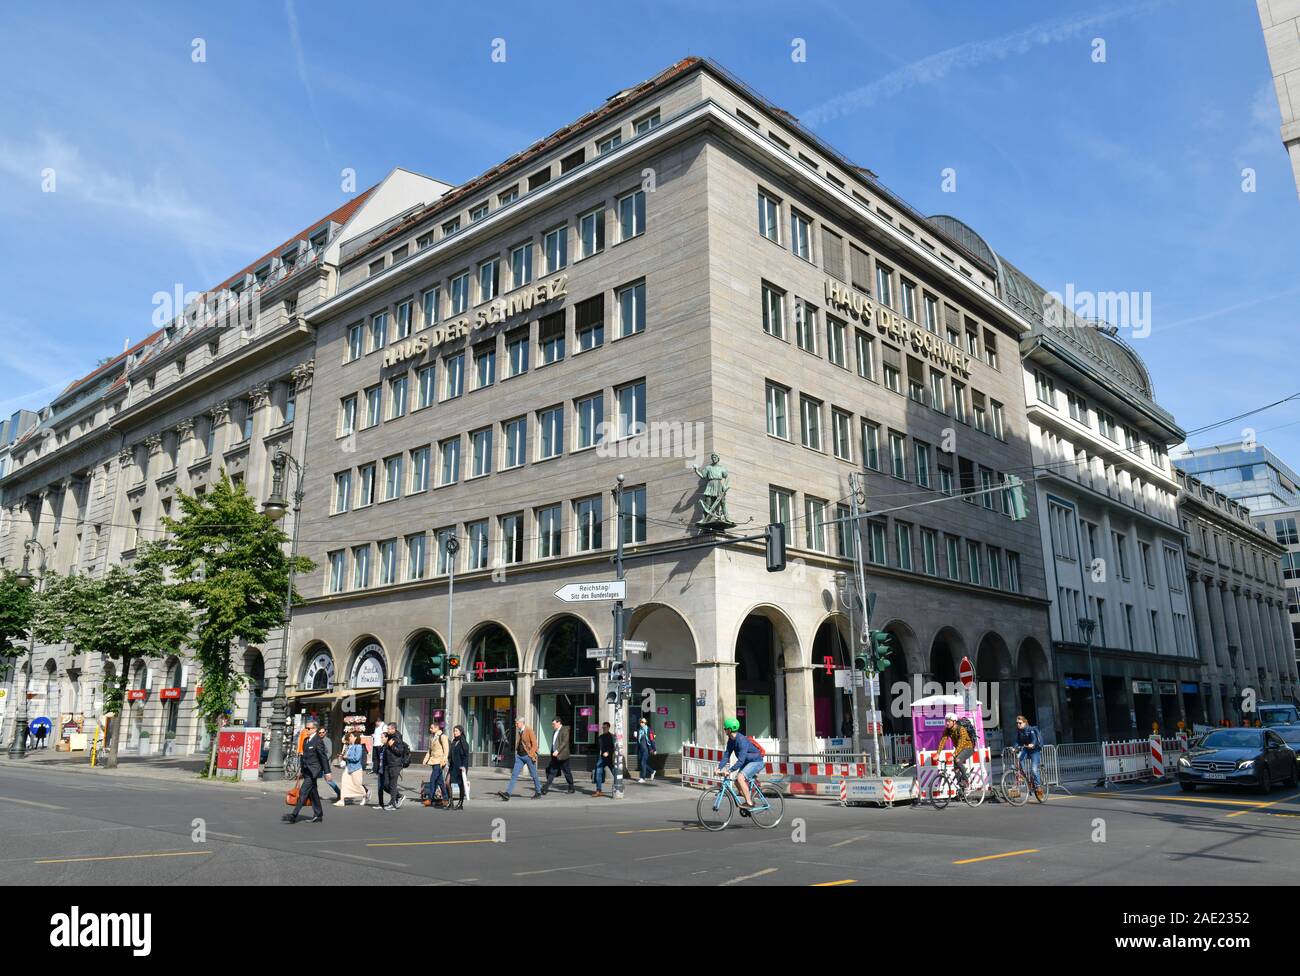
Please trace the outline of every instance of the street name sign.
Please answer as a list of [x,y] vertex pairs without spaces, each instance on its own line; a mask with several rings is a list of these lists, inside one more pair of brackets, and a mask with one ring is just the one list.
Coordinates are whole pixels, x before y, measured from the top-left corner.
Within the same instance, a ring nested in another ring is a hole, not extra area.
[[567,584],[555,592],[556,596],[567,603],[597,602],[602,601],[621,600],[625,598],[626,582],[621,580],[603,581],[581,582]]

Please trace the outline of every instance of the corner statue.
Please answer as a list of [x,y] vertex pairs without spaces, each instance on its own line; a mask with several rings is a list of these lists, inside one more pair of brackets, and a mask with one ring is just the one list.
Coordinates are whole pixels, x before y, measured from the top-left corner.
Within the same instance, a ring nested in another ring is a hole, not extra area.
[[728,490],[728,472],[722,465],[718,454],[714,453],[710,455],[710,463],[702,468],[691,466],[696,474],[706,482],[703,489],[703,496],[700,500],[701,514],[698,524],[700,528],[713,531],[725,530],[736,524],[730,520],[726,502],[726,494]]

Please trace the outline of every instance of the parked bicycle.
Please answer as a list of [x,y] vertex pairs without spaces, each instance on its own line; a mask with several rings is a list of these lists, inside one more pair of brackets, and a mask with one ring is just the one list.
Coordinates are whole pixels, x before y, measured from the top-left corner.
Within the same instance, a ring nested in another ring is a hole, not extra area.
[[731,776],[725,776],[720,785],[705,791],[697,800],[697,818],[702,828],[712,831],[720,831],[726,828],[737,811],[744,817],[749,817],[759,828],[770,829],[776,827],[784,816],[784,799],[780,792],[772,787],[762,788],[756,778],[750,783],[751,793],[755,805],[751,808],[744,808]]
[[964,785],[958,778],[951,760],[937,768],[937,773],[926,792],[926,799],[938,810],[944,809],[953,798],[963,801],[972,808],[979,806],[987,796],[988,784],[982,776],[978,776],[971,765],[965,765],[966,779]]
[[1032,793],[1040,804],[1047,800],[1049,789],[1041,775],[1034,777],[1031,772],[1024,769],[1019,760],[1019,749],[1009,748],[1004,751],[1003,761],[1004,771],[1001,782],[1001,795],[1004,800],[1014,806],[1024,806]]

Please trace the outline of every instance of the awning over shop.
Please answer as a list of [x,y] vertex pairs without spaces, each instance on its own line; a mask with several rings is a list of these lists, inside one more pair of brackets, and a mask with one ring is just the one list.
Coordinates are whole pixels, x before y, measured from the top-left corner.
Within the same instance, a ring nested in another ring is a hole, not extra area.
[[461,696],[465,698],[482,697],[512,697],[515,693],[515,686],[513,681],[507,680],[495,680],[491,681],[479,681],[465,682],[461,688]]
[[535,694],[595,694],[595,680],[592,676],[582,677],[548,678],[535,680],[533,688]]
[[446,692],[445,685],[441,683],[405,685],[399,687],[397,691],[399,700],[412,699],[423,699],[441,701],[445,699]]
[[350,697],[361,698],[378,694],[381,689],[375,688],[355,688],[335,691],[320,689],[295,690],[288,693],[287,697],[292,700],[304,702],[337,702]]

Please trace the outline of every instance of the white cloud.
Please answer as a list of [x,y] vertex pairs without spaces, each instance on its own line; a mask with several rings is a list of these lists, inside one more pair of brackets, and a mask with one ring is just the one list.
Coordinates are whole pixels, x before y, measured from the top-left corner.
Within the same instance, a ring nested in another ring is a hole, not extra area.
[[1151,1],[1126,8],[1111,9],[1083,17],[1042,22],[997,38],[966,43],[941,51],[905,65],[864,86],[839,95],[801,113],[799,117],[803,123],[811,127],[870,107],[883,99],[920,85],[935,83],[954,72],[1024,54],[1035,48],[1063,42],[1111,21],[1151,9],[1160,0]]

